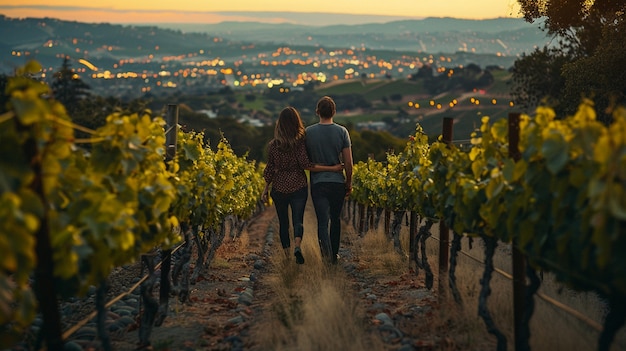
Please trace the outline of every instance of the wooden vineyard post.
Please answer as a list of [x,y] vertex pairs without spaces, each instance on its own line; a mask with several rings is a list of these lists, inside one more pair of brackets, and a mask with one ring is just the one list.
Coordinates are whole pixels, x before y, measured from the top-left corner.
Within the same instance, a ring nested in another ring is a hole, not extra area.
[[[525,293],[526,285],[525,262],[525,257],[518,247],[515,238],[512,244],[512,259],[513,281],[514,318],[514,329],[515,349],[519,350],[524,348],[519,346],[526,342],[524,341],[525,337],[521,334],[522,322],[525,311]],[[508,117],[509,149],[509,155],[514,161],[518,161],[521,157],[519,149],[520,125],[520,113],[510,113]]]
[[[159,316],[155,325],[160,326],[165,318],[168,314],[169,304],[169,296],[171,288],[170,272],[171,270],[171,259],[172,249],[170,248],[162,250],[162,259],[161,274],[159,294],[159,300],[160,304],[159,309]],[[166,161],[170,161],[175,158],[176,153],[178,122],[178,105],[172,104],[168,104],[167,108],[166,121]]]
[[387,209],[385,209],[384,212],[384,233],[388,236],[390,236],[391,216],[391,211]]
[[358,223],[358,229],[357,231],[359,236],[363,236],[365,234],[364,231],[365,224],[366,218],[366,206],[360,203],[358,205],[359,220]]
[[413,263],[417,264],[417,245],[416,241],[418,232],[417,228],[418,226],[418,216],[417,211],[410,211],[409,232],[410,237],[409,250],[409,268],[413,268]]
[[[370,213],[370,206],[368,205],[360,204],[358,205],[359,209],[359,219],[358,228],[357,233],[358,231],[359,236],[363,236],[368,229],[369,220],[368,216]],[[374,160],[374,154],[369,152],[368,156],[368,160]]]
[[351,219],[352,225],[355,230],[358,229],[357,221],[358,215],[357,211],[358,207],[356,201],[354,200],[350,200],[352,206],[351,213]]
[[[439,235],[440,239],[439,254],[439,280],[438,284],[439,288],[439,299],[442,300],[447,294],[449,249],[449,229],[445,223],[445,219],[441,218],[439,225],[440,231]],[[449,147],[452,143],[453,133],[453,119],[450,117],[445,117],[443,121],[443,128],[442,133],[443,141],[447,143]]]
[[[34,290],[39,306],[39,310],[43,319],[42,336],[48,351],[64,350],[64,342],[62,338],[61,319],[58,303],[57,290],[54,277],[54,255],[48,218],[48,211],[43,211],[38,228],[34,235],[35,243],[34,247],[36,260],[36,265],[34,271]],[[34,175],[29,187],[39,199],[43,208],[47,208],[47,200],[44,185],[44,171],[37,139],[32,136],[25,141],[23,148],[24,156],[30,163]],[[18,130],[27,128],[22,125],[18,125]]]

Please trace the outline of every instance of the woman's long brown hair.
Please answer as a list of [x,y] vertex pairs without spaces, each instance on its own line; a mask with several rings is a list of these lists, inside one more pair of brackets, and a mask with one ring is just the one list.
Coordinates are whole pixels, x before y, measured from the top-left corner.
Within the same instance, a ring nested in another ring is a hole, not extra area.
[[273,142],[279,150],[283,150],[284,151],[293,149],[299,140],[303,139],[305,135],[305,130],[299,112],[293,107],[286,107],[280,112],[278,120],[275,127]]

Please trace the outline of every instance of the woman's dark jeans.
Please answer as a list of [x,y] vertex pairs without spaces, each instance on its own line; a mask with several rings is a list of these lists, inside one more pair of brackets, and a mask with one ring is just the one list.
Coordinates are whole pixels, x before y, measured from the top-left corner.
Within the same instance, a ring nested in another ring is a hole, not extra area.
[[[311,185],[311,194],[317,218],[318,228],[318,239],[321,251],[322,257],[332,263],[336,263],[337,255],[339,250],[341,234],[341,226],[340,217],[344,202],[346,192],[344,183],[336,183],[326,182]],[[328,229],[330,223],[330,231]]]
[[305,187],[292,193],[283,193],[276,191],[271,191],[271,197],[273,199],[279,221],[279,232],[281,243],[283,248],[290,248],[290,242],[289,207],[291,207],[291,214],[293,225],[294,238],[298,237],[302,238],[304,230],[303,225],[303,220],[306,204],[308,197],[308,187]]

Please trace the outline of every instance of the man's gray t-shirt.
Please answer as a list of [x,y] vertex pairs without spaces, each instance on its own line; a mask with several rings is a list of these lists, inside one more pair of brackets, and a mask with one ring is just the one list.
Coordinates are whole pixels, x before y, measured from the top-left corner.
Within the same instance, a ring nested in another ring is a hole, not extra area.
[[[351,143],[349,134],[346,128],[336,123],[328,124],[323,124],[317,123],[306,128],[306,145],[310,160],[316,164],[329,166],[338,164],[342,162],[340,158],[343,149],[351,147]],[[345,180],[343,172],[311,172],[311,183],[329,182],[344,183]]]

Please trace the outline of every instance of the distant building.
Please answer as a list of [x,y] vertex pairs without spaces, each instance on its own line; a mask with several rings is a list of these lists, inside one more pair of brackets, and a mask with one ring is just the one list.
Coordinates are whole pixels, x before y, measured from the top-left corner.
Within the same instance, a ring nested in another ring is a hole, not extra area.
[[212,119],[217,117],[217,111],[202,109],[204,110],[198,110],[197,113],[204,114],[209,118]]
[[363,122],[357,123],[357,129],[363,130],[367,130],[380,131],[387,130],[387,123],[386,123],[382,121],[369,121],[367,122]]
[[255,127],[262,127],[267,124],[258,119],[252,118],[250,116],[246,115],[242,115],[238,120],[238,122],[244,124],[248,124]]

